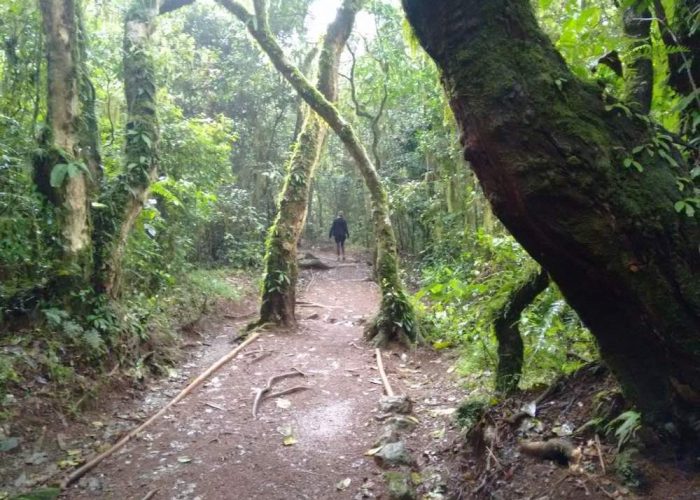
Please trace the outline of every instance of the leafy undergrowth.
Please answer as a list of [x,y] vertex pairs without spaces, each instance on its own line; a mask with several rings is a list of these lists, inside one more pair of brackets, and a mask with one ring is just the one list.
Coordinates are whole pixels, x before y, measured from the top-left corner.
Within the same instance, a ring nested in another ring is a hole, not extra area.
[[[528,390],[491,406],[483,400],[471,399],[462,404],[457,415],[465,435],[455,466],[453,491],[459,491],[458,498],[502,498],[506,499],[575,498],[691,498],[700,486],[697,470],[692,470],[692,458],[687,453],[680,459],[675,451],[641,426],[639,413],[628,407],[608,369],[597,363],[590,363],[568,376],[558,378],[550,387]],[[553,439],[546,447],[541,443]]]
[[[82,408],[98,398],[102,391],[114,386],[143,383],[148,377],[167,374],[180,355],[180,346],[184,338],[197,332],[193,326],[200,317],[216,308],[220,303],[239,299],[242,287],[250,287],[251,277],[227,270],[191,271],[165,294],[148,297],[140,294],[124,298],[117,304],[94,304],[86,296],[86,313],[72,315],[56,305],[39,306],[33,316],[0,339],[0,422],[8,425],[22,413],[23,419],[36,417],[40,421],[47,411],[70,416],[77,415]],[[8,435],[0,432],[0,447]]]

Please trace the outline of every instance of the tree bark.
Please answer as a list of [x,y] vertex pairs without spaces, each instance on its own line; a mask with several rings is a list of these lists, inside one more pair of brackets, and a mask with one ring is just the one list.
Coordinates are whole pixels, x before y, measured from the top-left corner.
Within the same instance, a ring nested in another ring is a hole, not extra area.
[[81,66],[81,51],[78,30],[79,21],[77,7],[72,0],[41,0],[40,5],[47,52],[47,100],[48,110],[46,128],[40,140],[40,147],[33,159],[35,180],[40,191],[56,206],[62,237],[63,263],[61,275],[77,277],[80,283],[89,274],[91,259],[91,228],[88,172],[81,158],[81,133],[84,129],[82,125],[81,93],[83,89],[81,77],[87,78]]
[[663,41],[667,48],[669,68],[669,76],[668,83],[678,94],[689,99],[681,111],[681,132],[688,141],[692,143],[695,149],[693,156],[696,166],[700,160],[698,137],[700,128],[700,121],[695,120],[700,113],[700,30],[697,26],[697,20],[700,15],[700,0],[677,0],[674,4],[673,20],[668,20],[661,0],[654,0],[654,7]]
[[355,161],[364,179],[372,201],[373,224],[378,247],[377,268],[382,296],[379,314],[366,330],[367,337],[373,339],[378,344],[383,344],[391,340],[399,340],[414,342],[419,338],[418,327],[413,309],[408,301],[399,277],[396,240],[389,216],[388,199],[374,166],[353,128],[339,113],[333,104],[317,89],[313,87],[299,70],[291,64],[272,35],[264,17],[265,7],[265,0],[254,0],[256,15],[251,14],[240,3],[233,0],[217,0],[221,5],[241,20],[283,77],[288,81],[304,100],[330,127],[337,135]]
[[151,50],[151,37],[159,10],[159,0],[134,0],[126,14],[123,49],[124,85],[127,107],[125,158],[125,170],[104,195],[103,200],[106,207],[96,213],[96,226],[98,243],[97,260],[99,265],[96,280],[96,287],[114,298],[118,295],[123,259],[129,234],[147,198],[149,186],[157,176],[159,131],[156,109],[156,95],[155,70]]
[[[271,322],[286,326],[296,326],[295,309],[295,296],[298,274],[297,247],[306,219],[311,185],[327,133],[327,126],[313,111],[305,110],[306,117],[299,137],[288,166],[281,194],[276,218],[270,230],[266,246],[260,319],[256,324]],[[330,103],[337,99],[338,66],[341,54],[353,27],[355,16],[360,6],[355,0],[345,0],[334,21],[328,27],[320,56],[317,88]]]
[[493,322],[494,330],[498,343],[498,364],[496,376],[496,390],[509,395],[516,390],[522,375],[522,370],[524,355],[524,345],[519,329],[519,323],[522,312],[547,288],[549,281],[547,273],[543,269],[514,289],[497,315]]
[[646,115],[650,112],[653,94],[653,87],[654,77],[650,34],[651,30],[652,19],[650,11],[641,0],[623,11],[623,27],[625,35],[631,39],[630,58],[625,75],[625,82],[627,101],[634,107],[636,111]]
[[[607,107],[597,88],[576,79],[537,24],[529,0],[403,0],[404,9],[421,43],[442,71],[442,82],[459,125],[464,151],[497,215],[514,236],[547,271],[597,339],[603,357],[616,374],[627,396],[640,408],[648,422],[696,435],[700,397],[700,258],[697,247],[700,236],[699,220],[676,212],[673,205],[681,198],[674,170],[667,160],[647,149],[661,136],[644,120],[620,110],[613,101]],[[642,172],[623,166],[637,160]]]

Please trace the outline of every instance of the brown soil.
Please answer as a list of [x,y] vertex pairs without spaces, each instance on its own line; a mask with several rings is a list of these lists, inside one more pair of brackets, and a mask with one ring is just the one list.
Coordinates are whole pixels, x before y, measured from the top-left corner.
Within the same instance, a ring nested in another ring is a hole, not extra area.
[[[81,499],[337,499],[388,498],[382,471],[367,454],[381,432],[383,415],[376,405],[383,393],[373,350],[362,338],[363,326],[371,319],[379,303],[378,286],[369,280],[370,267],[357,255],[338,263],[330,253],[317,253],[332,269],[302,272],[298,309],[299,329],[268,331],[142,434],[63,493],[62,498]],[[532,390],[491,408],[476,434],[492,426],[491,441],[466,443],[455,422],[455,411],[466,394],[452,375],[457,353],[423,348],[407,352],[398,348],[383,353],[387,374],[395,393],[410,395],[419,425],[403,439],[417,464],[411,469],[419,498],[474,498],[531,499],[635,497],[610,472],[615,444],[602,442],[601,454],[608,468],[604,475],[599,467],[600,456],[590,440],[592,434],[569,437],[584,452],[582,473],[518,453],[517,441],[523,438],[538,439],[551,436],[554,429],[578,427],[590,419],[596,393],[615,388],[610,376],[582,372],[538,403],[537,420],[528,419],[517,430],[503,420],[540,393]],[[192,379],[231,349],[243,325],[254,318],[258,306],[250,283],[248,299],[229,305],[190,328],[192,337],[183,344],[187,358],[170,376],[139,389],[125,387],[102,399],[96,410],[83,413],[75,423],[62,418],[22,419],[13,424],[12,434],[24,437],[20,448],[0,455],[0,493],[25,491],[59,481],[70,469],[106,447],[170,401]],[[697,476],[683,472],[681,467],[668,461],[647,465],[651,483],[647,498],[700,498]],[[309,389],[263,400],[254,419],[252,411],[255,394],[272,376],[299,370],[304,374],[275,382],[272,393],[301,385]]]
[[[362,339],[364,324],[373,317],[379,302],[378,287],[369,280],[370,269],[363,259],[349,256],[346,262],[336,262],[332,254],[319,254],[333,269],[304,271],[300,285],[297,331],[265,331],[258,340],[133,441],[93,470],[63,494],[65,498],[139,499],[154,491],[154,499],[211,499],[370,498],[384,495],[382,472],[365,452],[372,448],[382,425],[378,402],[383,392],[372,347]],[[38,444],[39,430],[25,431],[27,445],[12,455],[12,463],[0,465],[0,491],[25,490],[43,476],[54,475],[49,483],[64,475],[55,469],[60,460],[78,462],[101,450],[167,403],[190,380],[234,347],[231,343],[245,323],[254,317],[258,305],[252,300],[199,323],[194,330],[204,337],[185,344],[196,348],[169,378],[157,381],[141,391],[126,390],[102,401],[98,410],[83,414],[81,421],[65,426],[58,423],[60,449],[52,425]],[[447,484],[441,457],[456,433],[451,419],[460,394],[455,382],[448,381],[449,357],[439,357],[430,350],[384,352],[385,369],[396,394],[408,393],[415,402],[414,413],[421,421],[406,443],[423,475],[421,490],[438,490]],[[298,369],[306,376],[286,378],[275,383],[271,393],[302,385],[310,389],[261,401],[256,420],[251,412],[256,390],[265,386],[270,377]],[[48,461],[38,465],[26,464],[27,458],[38,447],[46,451]],[[293,443],[285,445],[284,439],[291,432]]]

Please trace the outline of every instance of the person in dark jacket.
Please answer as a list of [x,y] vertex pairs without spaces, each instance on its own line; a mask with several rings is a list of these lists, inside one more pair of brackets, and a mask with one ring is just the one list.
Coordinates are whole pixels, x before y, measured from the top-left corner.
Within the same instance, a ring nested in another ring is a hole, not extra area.
[[336,244],[337,259],[340,260],[342,255],[342,260],[345,260],[344,251],[344,245],[345,239],[349,237],[349,233],[347,223],[343,216],[343,212],[340,211],[332,224],[329,234],[329,238],[334,237]]

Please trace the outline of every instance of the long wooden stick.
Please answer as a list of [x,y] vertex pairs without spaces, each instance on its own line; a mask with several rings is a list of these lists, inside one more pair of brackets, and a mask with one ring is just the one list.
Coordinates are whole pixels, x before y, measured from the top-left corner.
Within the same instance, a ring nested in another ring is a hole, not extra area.
[[381,352],[379,348],[375,349],[377,363],[380,376],[384,386],[385,391],[387,396],[394,396],[394,393],[391,387],[385,372],[382,360]]
[[246,347],[259,337],[260,332],[256,332],[251,335],[241,344],[217,361],[201,374],[186,387],[174,398],[156,413],[143,423],[128,433],[110,448],[77,469],[65,478],[61,485],[62,490],[66,488],[91,470],[101,462],[123,447],[126,443],[136,436],[160,417],[170,408],[186,397],[189,393],[203,382]]

